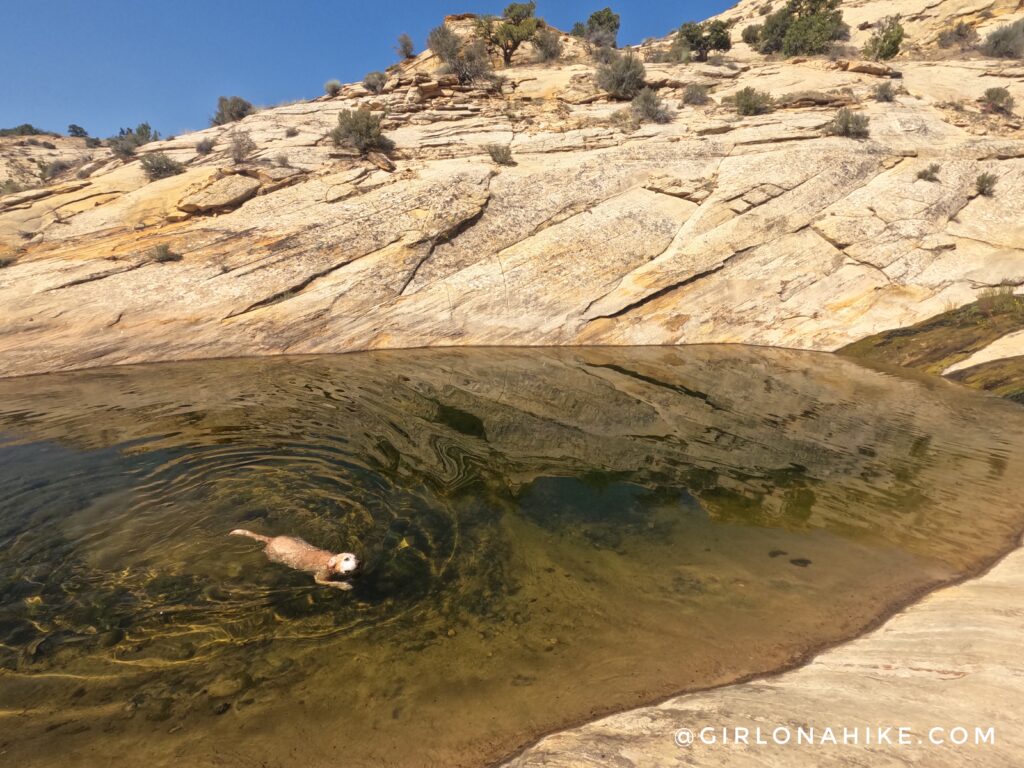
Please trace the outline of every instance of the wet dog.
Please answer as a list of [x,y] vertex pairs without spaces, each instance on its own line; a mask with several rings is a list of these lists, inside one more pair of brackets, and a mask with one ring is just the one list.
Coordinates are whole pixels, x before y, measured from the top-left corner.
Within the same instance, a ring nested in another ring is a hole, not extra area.
[[346,581],[333,581],[332,577],[352,576],[359,567],[359,560],[354,554],[348,553],[335,554],[315,547],[301,539],[287,536],[266,537],[244,529],[235,529],[229,534],[248,537],[266,544],[264,551],[270,561],[283,564],[294,569],[312,573],[317,584],[343,590],[352,590],[352,585]]

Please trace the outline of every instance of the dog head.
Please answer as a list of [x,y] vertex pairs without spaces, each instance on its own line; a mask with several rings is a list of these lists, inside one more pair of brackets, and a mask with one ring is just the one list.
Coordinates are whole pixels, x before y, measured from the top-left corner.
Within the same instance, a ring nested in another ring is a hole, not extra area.
[[328,561],[328,566],[332,572],[343,575],[350,574],[357,570],[360,564],[358,559],[354,554],[348,553],[341,553],[331,557]]

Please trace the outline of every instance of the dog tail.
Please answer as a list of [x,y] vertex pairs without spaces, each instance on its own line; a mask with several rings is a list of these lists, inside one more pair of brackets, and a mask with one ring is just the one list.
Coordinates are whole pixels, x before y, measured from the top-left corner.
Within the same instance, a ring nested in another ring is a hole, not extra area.
[[245,529],[238,528],[231,531],[229,535],[235,535],[248,537],[264,543],[268,543],[271,541],[271,537],[260,535]]

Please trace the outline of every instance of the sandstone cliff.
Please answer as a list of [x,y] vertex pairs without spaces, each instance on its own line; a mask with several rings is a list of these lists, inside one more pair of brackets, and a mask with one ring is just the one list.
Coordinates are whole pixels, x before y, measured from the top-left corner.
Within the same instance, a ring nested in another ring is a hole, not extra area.
[[[904,327],[972,302],[991,287],[1024,285],[1024,137],[1017,116],[983,113],[976,101],[986,88],[1002,85],[1024,104],[1024,65],[936,48],[937,33],[961,19],[983,33],[1024,14],[1012,0],[885,0],[845,3],[841,8],[852,30],[849,59],[766,59],[739,41],[743,27],[759,19],[759,4],[745,0],[721,17],[732,20],[733,50],[709,63],[646,64],[646,80],[675,109],[672,121],[633,129],[615,116],[623,107],[595,87],[594,64],[578,41],[566,37],[566,56],[554,64],[536,64],[527,43],[495,87],[464,86],[437,72],[438,62],[429,51],[393,70],[381,95],[351,84],[337,95],[263,110],[236,123],[145,145],[138,156],[160,151],[188,166],[182,174],[150,183],[136,160],[124,164],[103,150],[52,185],[0,198],[0,375],[165,359],[451,345],[655,344],[731,342],[833,350],[884,330]],[[386,113],[385,132],[397,145],[390,159],[334,147],[327,135],[341,110],[364,106]],[[885,65],[854,58],[870,31],[858,25],[901,12],[908,35],[902,55]],[[870,137],[858,140],[826,135],[823,129],[843,104],[870,116]],[[780,105],[770,114],[740,118],[727,99],[745,85],[769,91]],[[682,90],[692,82],[708,86],[712,101],[704,106],[680,105]],[[230,158],[229,142],[244,130],[257,148],[240,164]],[[517,165],[495,166],[485,150],[490,143],[509,146]],[[995,195],[978,196],[974,180],[982,171],[998,176]],[[872,91],[883,80],[898,87],[895,102],[876,102]],[[1024,352],[1020,333],[1000,343],[999,358]],[[933,163],[940,166],[937,182],[919,179],[917,173]],[[153,256],[162,244],[183,258],[164,262]],[[641,55],[668,46],[667,38],[640,46]],[[196,153],[197,142],[212,140],[211,154]],[[450,24],[464,32],[470,21],[452,17]]]

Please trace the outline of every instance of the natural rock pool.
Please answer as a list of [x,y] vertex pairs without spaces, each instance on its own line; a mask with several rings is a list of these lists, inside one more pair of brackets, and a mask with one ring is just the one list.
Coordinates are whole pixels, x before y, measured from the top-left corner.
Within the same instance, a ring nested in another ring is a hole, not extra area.
[[[938,380],[868,367],[827,355],[737,347],[382,351],[348,356],[183,363],[87,371],[0,381],[0,752],[11,765],[482,766],[550,730],[687,689],[713,685],[791,665],[815,650],[853,636],[926,590],[983,568],[1013,544],[1024,523],[1024,409]],[[254,542],[225,535],[238,526],[358,553],[366,565],[350,593],[317,587],[309,576],[267,562]]]

